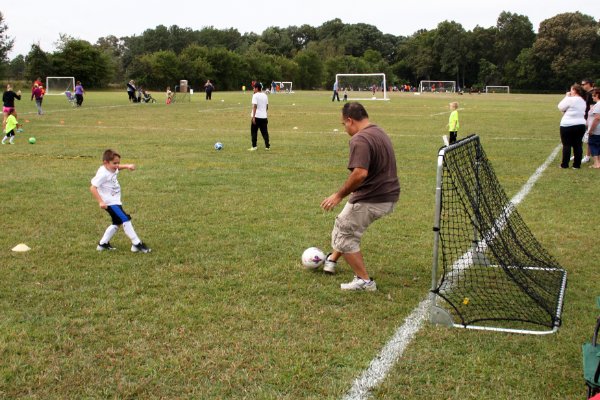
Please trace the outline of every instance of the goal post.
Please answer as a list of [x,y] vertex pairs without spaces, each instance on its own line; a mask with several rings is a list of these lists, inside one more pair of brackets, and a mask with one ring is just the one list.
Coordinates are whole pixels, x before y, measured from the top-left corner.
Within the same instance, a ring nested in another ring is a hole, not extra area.
[[338,82],[338,92],[340,95],[346,91],[348,96],[348,100],[389,100],[387,93],[387,85],[385,73],[345,74],[340,73],[335,76],[336,82]]
[[284,82],[281,82],[281,91],[287,93],[294,93],[293,90],[293,82],[289,81],[290,82]]
[[485,92],[486,94],[491,93],[495,93],[510,94],[510,87],[508,86],[486,86],[485,88]]
[[422,93],[432,92],[433,93],[456,93],[456,82],[454,81],[427,80],[422,80],[419,84],[419,92]]
[[75,87],[75,77],[47,77],[46,80],[45,95],[64,95],[68,91],[73,92]]
[[549,334],[557,331],[560,327],[567,273],[535,238],[502,188],[476,134],[472,135],[451,145],[442,147],[438,154],[434,224],[434,234],[430,317],[432,322],[462,328],[533,334]]
[[275,93],[293,93],[292,86],[293,88],[293,82],[289,81],[288,82],[282,81],[273,81],[269,89],[271,92],[275,91]]

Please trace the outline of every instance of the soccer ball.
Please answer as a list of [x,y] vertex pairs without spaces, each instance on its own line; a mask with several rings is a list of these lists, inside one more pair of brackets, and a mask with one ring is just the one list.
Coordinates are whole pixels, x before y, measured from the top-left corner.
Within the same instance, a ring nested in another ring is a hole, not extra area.
[[29,141],[30,144],[35,144],[36,142],[36,138],[34,137],[30,137],[28,141]]
[[302,264],[306,269],[315,269],[321,266],[325,260],[325,254],[319,248],[315,247],[311,247],[306,249],[303,253],[301,258]]
[[221,150],[223,148],[223,144],[220,142],[216,142],[214,145],[214,149],[217,150]]

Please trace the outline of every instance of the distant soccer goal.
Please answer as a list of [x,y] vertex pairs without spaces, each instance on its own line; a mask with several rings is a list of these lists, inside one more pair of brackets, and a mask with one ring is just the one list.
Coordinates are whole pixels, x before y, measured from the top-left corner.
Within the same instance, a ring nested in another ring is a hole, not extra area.
[[485,93],[497,93],[510,94],[510,87],[508,86],[486,86],[485,89]]
[[[293,87],[293,82],[273,81],[275,89],[277,93],[294,93],[292,89]],[[270,89],[272,90],[273,85]]]
[[387,88],[386,77],[384,73],[369,73],[365,74],[336,74],[336,80],[338,83],[338,92],[341,98],[345,90],[347,92],[348,100],[389,100],[387,93]]
[[68,91],[73,92],[75,87],[75,77],[47,77],[46,80],[45,95],[64,95]]
[[456,81],[444,81],[426,80],[422,80],[419,84],[419,93],[425,93],[429,92],[436,93],[456,93]]
[[514,205],[508,198],[500,184],[477,136],[472,135],[451,145],[441,148],[438,155],[433,248],[431,320],[435,323],[464,328],[533,334],[548,334],[556,331],[560,325],[567,274],[554,258],[538,242],[519,215]]

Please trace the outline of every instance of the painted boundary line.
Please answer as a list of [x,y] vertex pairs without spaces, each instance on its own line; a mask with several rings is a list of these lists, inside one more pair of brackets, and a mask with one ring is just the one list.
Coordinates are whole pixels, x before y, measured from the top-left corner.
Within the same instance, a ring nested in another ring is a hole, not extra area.
[[[384,380],[391,369],[400,358],[410,342],[422,327],[428,315],[429,305],[429,298],[426,298],[417,306],[405,320],[404,324],[398,328],[394,335],[383,348],[380,352],[370,363],[369,367],[354,381],[352,386],[343,399],[346,400],[363,400],[368,399],[371,391],[375,388]],[[561,149],[561,145],[558,145],[552,152],[541,166],[537,168],[534,173],[523,186],[517,194],[512,198],[511,202],[515,205],[519,204],[526,197],[543,173],[554,160]]]

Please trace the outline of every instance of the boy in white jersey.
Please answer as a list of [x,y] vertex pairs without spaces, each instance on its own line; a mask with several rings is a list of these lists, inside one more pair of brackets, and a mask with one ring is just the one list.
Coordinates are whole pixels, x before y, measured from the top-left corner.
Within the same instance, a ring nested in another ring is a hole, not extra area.
[[123,225],[124,232],[128,236],[132,243],[131,252],[137,252],[148,253],[152,250],[146,246],[138,237],[131,222],[131,217],[123,211],[121,200],[121,189],[117,177],[120,169],[127,169],[131,171],[135,170],[135,164],[120,164],[120,154],[108,148],[103,154],[103,165],[100,166],[95,176],[91,181],[90,191],[98,202],[100,207],[108,212],[112,219],[112,223],[106,230],[97,247],[97,251],[112,250],[116,249],[110,245],[110,240],[117,232],[120,225]]

